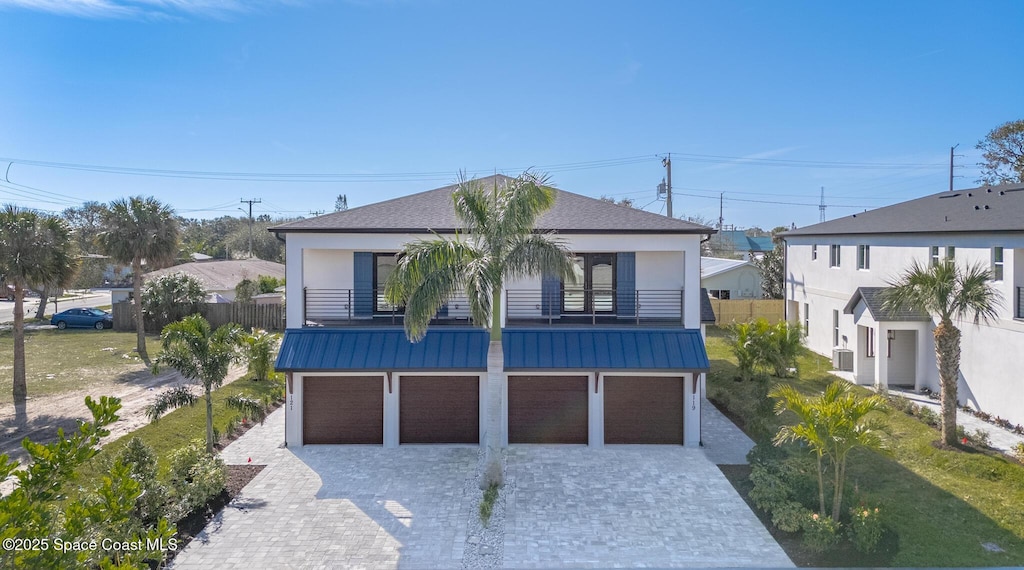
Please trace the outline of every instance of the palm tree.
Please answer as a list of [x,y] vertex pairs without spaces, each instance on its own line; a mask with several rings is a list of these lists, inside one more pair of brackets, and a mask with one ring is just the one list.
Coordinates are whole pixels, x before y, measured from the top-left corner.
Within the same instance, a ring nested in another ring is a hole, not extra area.
[[527,172],[487,189],[478,181],[461,176],[453,197],[455,212],[465,231],[450,238],[440,237],[408,243],[399,255],[396,268],[386,282],[384,293],[389,303],[405,306],[404,324],[408,338],[415,343],[425,336],[429,322],[454,294],[465,292],[473,322],[490,330],[487,364],[487,404],[486,459],[481,488],[502,484],[500,421],[502,406],[503,354],[501,338],[501,300],[504,281],[532,276],[551,275],[574,281],[572,253],[551,233],[538,233],[534,228],[537,218],[554,204],[555,196],[546,177]]
[[836,380],[827,386],[823,393],[813,397],[806,397],[791,385],[780,385],[770,395],[776,399],[776,414],[792,411],[799,421],[795,424],[782,426],[774,439],[776,446],[793,440],[806,444],[817,457],[819,503],[821,516],[826,516],[824,473],[827,466],[831,466],[833,479],[833,494],[831,518],[838,523],[841,507],[848,455],[855,448],[879,449],[883,446],[880,436],[881,424],[867,417],[870,412],[884,408],[885,401],[878,394],[859,399],[852,393],[850,385],[842,380]]
[[113,201],[102,214],[104,230],[98,233],[97,241],[102,251],[116,263],[132,266],[134,309],[137,334],[137,352],[145,361],[149,359],[145,343],[145,332],[141,300],[142,290],[142,264],[144,260],[150,270],[171,263],[177,254],[179,226],[171,208],[151,197],[136,196]]
[[[153,370],[156,374],[162,366],[168,366],[178,371],[184,378],[202,385],[205,397],[207,422],[206,429],[206,450],[212,453],[214,443],[212,399],[212,391],[222,385],[231,364],[239,359],[240,336],[242,331],[235,324],[226,324],[214,330],[202,315],[194,314],[164,327],[162,334],[162,351],[156,360]],[[194,405],[197,397],[186,387],[180,387],[162,393],[147,409],[147,415],[154,421],[167,411],[186,405]]]
[[24,405],[27,395],[24,337],[24,292],[30,288],[40,288],[46,285],[67,286],[73,278],[78,265],[69,228],[60,218],[42,215],[7,204],[0,213],[0,271],[8,284],[14,287],[14,312],[13,316],[14,362],[13,396],[16,404]]
[[883,293],[883,309],[892,313],[908,309],[924,310],[940,320],[933,333],[939,374],[942,417],[941,433],[942,441],[949,445],[956,444],[957,387],[959,374],[961,332],[952,322],[970,317],[976,325],[982,321],[987,322],[997,317],[997,309],[1001,304],[1001,296],[991,285],[991,273],[978,263],[961,269],[951,259],[925,268],[915,260],[910,268],[896,280],[889,283],[890,288]]

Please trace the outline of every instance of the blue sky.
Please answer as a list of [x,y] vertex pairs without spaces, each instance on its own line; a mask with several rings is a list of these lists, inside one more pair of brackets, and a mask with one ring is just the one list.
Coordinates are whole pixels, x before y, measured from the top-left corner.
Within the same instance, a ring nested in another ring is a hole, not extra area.
[[[725,223],[744,227],[815,223],[820,187],[825,186],[828,219],[946,189],[949,147],[959,143],[955,186],[971,187],[978,176],[976,142],[1002,122],[1024,118],[1024,67],[1017,28],[1024,17],[1024,2],[553,2],[218,0],[0,0],[0,175],[0,200],[54,211],[87,200],[106,201],[129,194],[155,195],[192,218],[239,214],[239,198],[262,198],[253,211],[288,217],[333,208],[335,195],[345,193],[353,206],[445,185],[462,169],[482,175],[532,166],[549,171],[557,186],[577,193],[629,197],[656,213],[655,188],[665,174],[657,155],[673,152],[674,214],[718,218],[718,193],[725,192]],[[74,164],[89,168],[58,168],[34,163]]]

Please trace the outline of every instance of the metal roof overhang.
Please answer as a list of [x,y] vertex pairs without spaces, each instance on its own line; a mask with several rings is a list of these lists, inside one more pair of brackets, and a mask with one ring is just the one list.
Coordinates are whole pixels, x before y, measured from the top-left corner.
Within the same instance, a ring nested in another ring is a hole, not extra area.
[[[699,329],[601,329],[556,327],[548,329],[535,328],[507,329],[503,330],[504,371],[542,371],[699,372],[709,371],[710,365]],[[485,371],[489,337],[485,331],[478,329],[437,327],[430,330],[422,341],[414,344],[408,341],[402,329],[293,329],[287,330],[276,364],[276,370],[289,372],[360,371]]]

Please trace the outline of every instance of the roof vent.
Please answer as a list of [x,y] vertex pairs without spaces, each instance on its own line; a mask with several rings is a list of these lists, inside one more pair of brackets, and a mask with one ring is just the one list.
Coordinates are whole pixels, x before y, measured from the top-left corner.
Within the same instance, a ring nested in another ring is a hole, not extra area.
[[991,208],[990,207],[989,205],[985,205],[984,208],[985,209],[987,210]]
[[855,218],[858,216],[855,214],[854,214],[851,216]]
[[999,194],[1001,196],[1005,195],[1005,191],[1000,191]]
[[974,207],[975,210],[980,210],[980,206],[976,205]]
[[986,192],[991,193],[992,191],[992,189],[987,187]]
[[967,197],[971,197],[974,195],[971,193],[966,194],[969,196]]

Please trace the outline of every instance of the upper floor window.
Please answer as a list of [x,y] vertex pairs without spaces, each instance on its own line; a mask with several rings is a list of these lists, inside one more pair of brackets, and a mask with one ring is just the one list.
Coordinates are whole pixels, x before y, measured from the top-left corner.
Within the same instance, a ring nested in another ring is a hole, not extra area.
[[858,269],[865,270],[870,269],[870,245],[858,245],[858,250],[857,265]]
[[946,252],[945,259],[949,260],[953,260],[955,257],[955,250],[956,250],[955,246],[946,246]]
[[815,244],[811,246],[811,259],[812,261],[816,261],[818,257],[817,246],[816,244]]
[[711,289],[713,290],[709,290],[709,294],[714,298],[720,300],[729,300],[731,297],[731,290],[717,290]]
[[402,309],[386,301],[384,293],[385,289],[385,283],[394,270],[397,264],[397,255],[392,253],[374,253],[374,312],[388,313]]
[[1004,270],[1003,251],[1003,247],[993,247],[992,252],[991,271],[993,280],[998,281],[1003,280]]
[[804,333],[805,337],[809,335],[809,325],[810,321],[809,308],[809,303],[804,303]]
[[830,267],[840,267],[841,263],[840,254],[841,256],[841,246],[837,244],[831,244],[830,247]]
[[930,246],[930,257],[929,261],[931,266],[938,265],[940,258],[940,246]]
[[838,310],[833,310],[833,346],[838,348],[839,344],[840,336],[839,312]]

